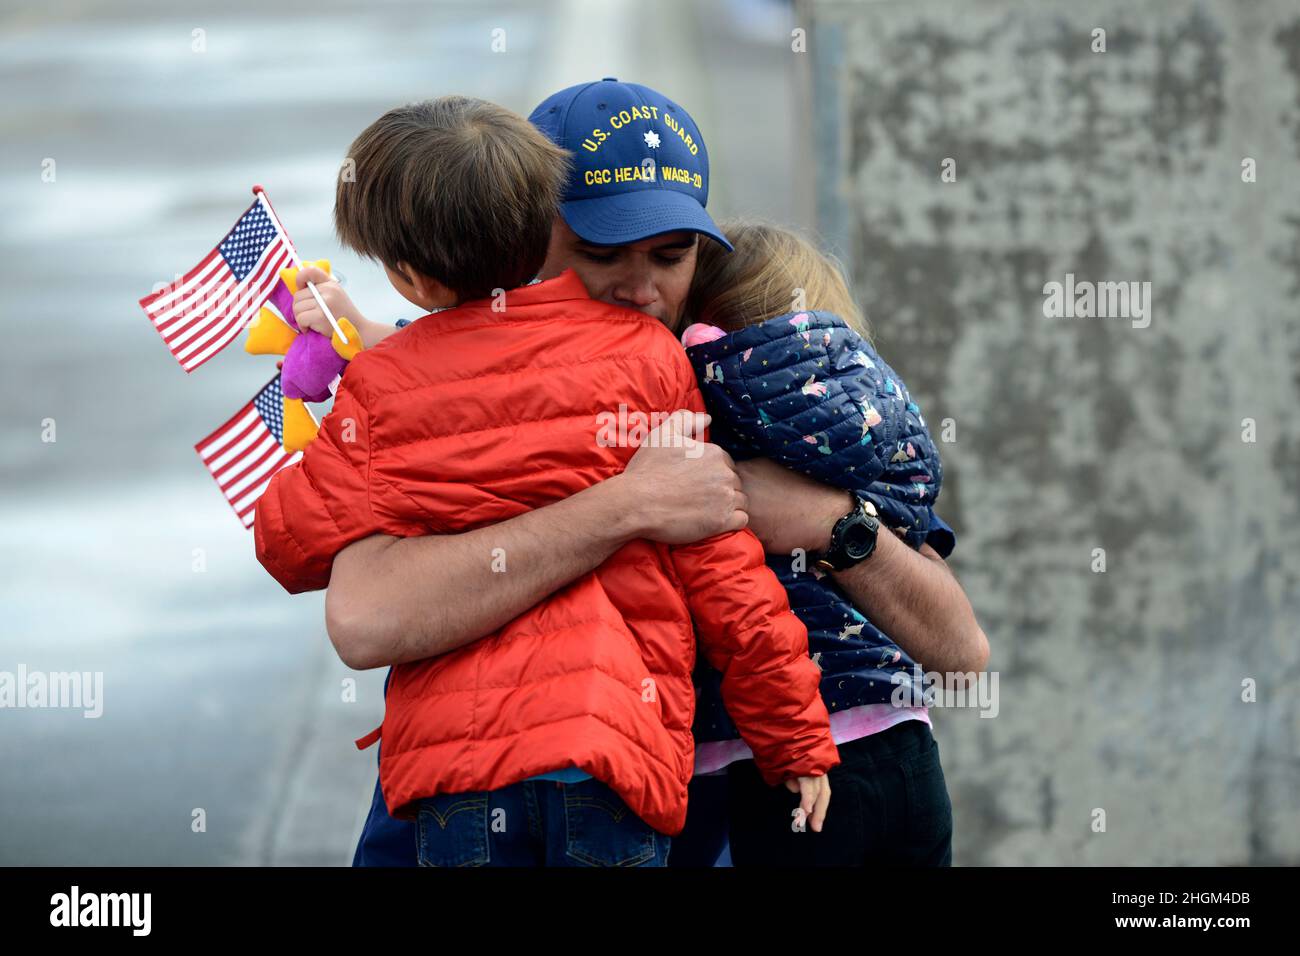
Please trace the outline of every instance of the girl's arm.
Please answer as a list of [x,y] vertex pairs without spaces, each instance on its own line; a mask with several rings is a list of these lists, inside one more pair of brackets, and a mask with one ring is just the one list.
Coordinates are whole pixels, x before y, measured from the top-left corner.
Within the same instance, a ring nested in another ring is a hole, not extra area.
[[[732,410],[725,423],[758,455],[781,455],[782,464],[758,456],[737,464],[750,505],[750,526],[770,554],[789,555],[796,547],[812,553],[826,549],[835,522],[853,507],[850,492],[817,479],[843,479],[850,464],[856,481],[893,495],[875,503],[884,515],[892,503],[910,500],[911,472],[922,471],[938,484],[942,466],[919,414],[910,403],[903,382],[866,341],[833,316],[811,312],[806,330],[777,321],[689,350],[712,401]],[[891,534],[882,533],[872,557],[833,577],[855,606],[928,671],[968,673],[982,671],[988,661],[988,642],[960,585],[937,552],[923,544],[919,553]],[[893,451],[905,448],[919,457],[895,465]],[[863,442],[866,425],[874,441]]]

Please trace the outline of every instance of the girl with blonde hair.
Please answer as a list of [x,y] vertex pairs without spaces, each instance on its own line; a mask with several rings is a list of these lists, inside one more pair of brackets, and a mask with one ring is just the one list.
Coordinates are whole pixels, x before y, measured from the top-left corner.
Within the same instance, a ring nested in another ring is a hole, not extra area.
[[900,377],[876,352],[839,264],[798,233],[762,222],[738,221],[721,224],[735,251],[703,243],[685,310],[692,323],[681,333],[712,417],[711,437],[737,460],[764,457],[819,481],[851,491],[855,510],[838,524],[825,553],[767,554],[767,562],[785,587],[793,609],[808,628],[810,655],[822,670],[821,691],[843,763],[828,773],[838,808],[819,833],[800,832],[790,824],[794,795],[765,785],[721,704],[719,674],[702,667],[696,722],[696,776],[727,773],[732,862],[738,865],[949,865],[951,860],[951,806],[921,693],[920,669],[898,644],[859,612],[836,583],[834,574],[871,558],[876,532],[882,525],[916,549],[925,541],[945,558],[955,543],[952,531],[933,510],[942,479],[941,461],[918,407]]

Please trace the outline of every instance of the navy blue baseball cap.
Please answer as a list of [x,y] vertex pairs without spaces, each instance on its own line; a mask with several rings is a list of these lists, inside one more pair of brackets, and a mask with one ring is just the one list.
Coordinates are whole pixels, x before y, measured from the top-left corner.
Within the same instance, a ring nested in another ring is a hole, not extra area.
[[681,106],[652,89],[606,77],[600,81],[572,86],[551,96],[534,109],[530,121],[574,158],[572,173],[561,206],[561,214],[572,230],[587,242],[603,245],[622,245],[673,231],[689,231],[704,234],[731,250],[729,242],[706,211],[709,186],[708,154],[696,123]]

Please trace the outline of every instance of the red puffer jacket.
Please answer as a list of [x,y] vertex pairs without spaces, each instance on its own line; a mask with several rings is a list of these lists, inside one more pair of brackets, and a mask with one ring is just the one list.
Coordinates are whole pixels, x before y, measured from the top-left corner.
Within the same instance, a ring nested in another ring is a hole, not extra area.
[[[501,788],[536,774],[574,765],[608,784],[646,823],[671,836],[683,827],[693,760],[695,635],[710,662],[723,672],[723,698],[768,783],[824,772],[839,762],[804,627],[794,615],[753,534],[744,530],[673,548],[638,539],[499,630],[447,655],[394,667],[387,696],[381,763],[382,787],[390,813],[409,817],[421,796]],[[317,437],[298,464],[278,472],[257,504],[255,531],[258,560],[291,593],[326,587],[334,556],[347,544],[375,533],[402,536],[455,533],[491,525],[564,498],[622,471],[635,448],[609,442],[607,414],[661,413],[704,407],[690,363],[673,335],[654,318],[592,300],[573,272],[508,293],[504,312],[482,300],[422,319],[354,359]]]

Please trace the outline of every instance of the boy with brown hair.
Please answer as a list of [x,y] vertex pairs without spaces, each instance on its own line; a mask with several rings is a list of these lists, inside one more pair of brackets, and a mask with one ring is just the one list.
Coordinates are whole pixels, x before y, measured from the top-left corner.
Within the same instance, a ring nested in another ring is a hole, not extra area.
[[[356,183],[340,183],[335,222],[345,242],[382,262],[397,291],[425,309],[440,309],[357,356],[345,374],[333,409],[300,463],[277,474],[258,503],[255,529],[259,560],[291,593],[326,587],[335,554],[369,535],[454,534],[505,520],[620,475],[636,448],[600,440],[602,417],[621,407],[647,413],[704,409],[693,371],[674,336],[653,317],[591,300],[573,272],[525,286],[543,262],[566,173],[566,155],[523,119],[490,104],[457,96],[389,112],[364,132],[353,145]],[[438,658],[422,659],[409,648],[393,647],[380,771],[385,801],[393,815],[419,818],[419,861],[429,865],[662,865],[685,819],[687,784],[692,774],[695,640],[723,675],[723,697],[767,781],[800,790],[803,810],[818,831],[830,796],[824,773],[838,762],[805,633],[750,531],[736,531],[681,547],[635,539],[583,576],[492,634]],[[508,573],[510,555],[486,553],[481,558]],[[369,345],[387,328],[360,329]]]
[[[531,281],[543,262],[556,207],[567,176],[569,156],[515,113],[490,102],[462,96],[450,96],[392,109],[358,136],[347,153],[355,175],[338,181],[334,214],[336,232],[344,245],[382,264],[393,287],[410,302],[430,311],[503,292]],[[327,274],[311,268],[300,276],[294,316],[299,326],[331,336],[332,330],[305,282],[327,283]],[[397,331],[395,325],[367,320],[355,309],[341,288],[333,287],[329,299],[353,319],[367,348]]]

